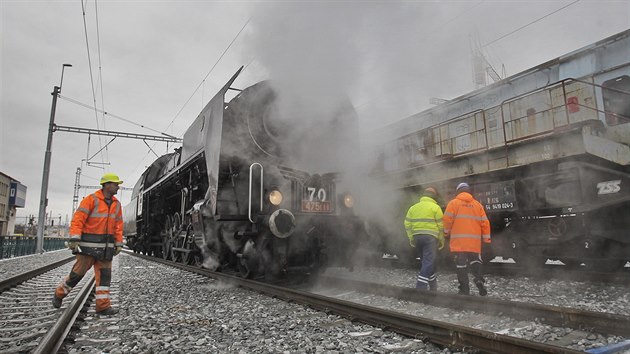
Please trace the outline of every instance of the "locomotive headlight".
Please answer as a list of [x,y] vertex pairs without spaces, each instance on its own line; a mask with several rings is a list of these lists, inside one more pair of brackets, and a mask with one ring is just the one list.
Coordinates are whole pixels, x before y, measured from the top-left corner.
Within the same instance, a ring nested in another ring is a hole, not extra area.
[[283,197],[281,192],[277,190],[272,190],[274,191],[271,191],[268,198],[270,203],[275,206],[277,206],[282,202],[283,198]]
[[354,199],[352,195],[348,193],[346,193],[343,198],[344,205],[348,208],[352,208],[354,204]]

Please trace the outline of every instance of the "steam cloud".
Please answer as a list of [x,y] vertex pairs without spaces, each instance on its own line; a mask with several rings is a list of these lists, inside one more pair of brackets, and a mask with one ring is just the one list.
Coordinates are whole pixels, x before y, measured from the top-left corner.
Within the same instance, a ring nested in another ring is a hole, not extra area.
[[[355,128],[350,128],[345,138],[339,140],[338,132],[327,129],[330,117],[351,99],[360,100],[369,97],[377,99],[389,94],[402,82],[419,81],[431,68],[425,51],[421,49],[425,19],[436,14],[433,10],[425,12],[424,5],[397,2],[356,4],[352,3],[295,3],[264,4],[253,14],[248,42],[251,56],[266,69],[272,84],[280,98],[277,109],[282,119],[296,121],[301,129],[292,132],[291,145],[301,169],[318,173],[336,171],[345,173],[345,184],[341,183],[339,190],[346,188],[357,197],[356,210],[374,223],[387,226],[383,228],[369,227],[375,230],[400,230],[400,235],[391,235],[406,242],[401,218],[393,211],[401,208],[395,204],[401,197],[393,194],[391,188],[373,181],[368,176],[377,156],[370,146],[358,146],[360,134],[370,131],[386,122],[400,119],[400,108],[407,109],[406,101],[417,101],[416,96],[407,100],[403,94],[382,110],[362,111]],[[357,118],[353,113],[343,117],[349,121]]]

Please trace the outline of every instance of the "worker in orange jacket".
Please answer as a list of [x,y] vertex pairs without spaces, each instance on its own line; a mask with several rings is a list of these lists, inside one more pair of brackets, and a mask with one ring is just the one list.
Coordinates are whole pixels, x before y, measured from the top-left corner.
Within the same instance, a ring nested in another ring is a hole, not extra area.
[[119,311],[112,308],[110,300],[111,267],[113,257],[121,251],[123,246],[122,233],[123,225],[121,204],[114,196],[117,192],[122,182],[116,174],[107,173],[102,176],[100,183],[103,188],[84,198],[80,204],[73,217],[70,229],[70,238],[68,246],[76,256],[76,260],[70,273],[56,288],[52,303],[55,308],[61,308],[62,300],[79,282],[90,268],[94,266],[96,289],[96,312],[100,315],[114,315]]
[[481,243],[491,243],[490,232],[490,224],[483,206],[472,197],[468,183],[460,183],[456,189],[457,196],[449,202],[443,216],[443,221],[445,237],[449,239],[450,250],[454,255],[459,286],[459,294],[470,295],[468,272],[469,265],[474,278],[474,282],[478,289],[481,296],[487,295],[487,290],[484,285],[485,281],[482,272]]

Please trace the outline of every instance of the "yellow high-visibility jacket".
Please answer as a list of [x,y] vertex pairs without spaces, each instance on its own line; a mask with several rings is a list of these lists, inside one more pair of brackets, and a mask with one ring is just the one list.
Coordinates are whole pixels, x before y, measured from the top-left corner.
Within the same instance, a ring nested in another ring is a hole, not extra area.
[[411,243],[413,242],[413,236],[417,234],[424,234],[433,236],[437,238],[441,246],[444,242],[443,223],[443,213],[440,207],[434,199],[428,196],[424,196],[420,198],[419,202],[415,204],[408,210],[404,223],[407,235]]

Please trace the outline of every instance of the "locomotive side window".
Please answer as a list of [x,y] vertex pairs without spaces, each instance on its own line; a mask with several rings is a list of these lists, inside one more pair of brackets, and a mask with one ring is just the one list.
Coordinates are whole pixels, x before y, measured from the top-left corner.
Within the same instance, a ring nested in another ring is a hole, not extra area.
[[606,123],[609,125],[616,125],[630,122],[630,78],[627,74],[607,81],[602,84],[603,87],[602,92],[604,104],[604,108],[606,113]]

